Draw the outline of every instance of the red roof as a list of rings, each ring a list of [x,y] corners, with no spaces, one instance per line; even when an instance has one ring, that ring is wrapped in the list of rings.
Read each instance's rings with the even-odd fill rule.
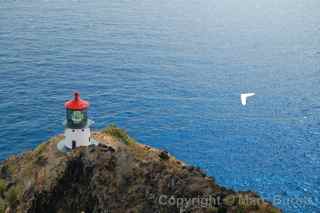
[[[65,104],[65,108],[67,109],[76,110],[83,110],[89,107],[89,102],[85,101],[80,98],[80,94],[77,92],[75,92],[74,95],[74,99],[66,102]]]

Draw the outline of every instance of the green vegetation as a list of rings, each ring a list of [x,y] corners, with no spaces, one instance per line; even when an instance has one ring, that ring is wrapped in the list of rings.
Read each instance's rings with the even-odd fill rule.
[[[40,166],[44,166],[48,163],[46,158],[44,156],[40,155],[41,156],[37,156],[35,160],[35,164]]]
[[[43,144],[39,144],[34,151],[36,155],[38,155],[42,154],[45,149],[47,145],[47,143],[41,143]]]
[[[103,132],[118,139],[125,144],[129,145],[132,144],[136,143],[136,141],[128,135],[128,133],[124,130],[118,127],[114,124],[112,124],[107,127],[107,128],[103,130]]]
[[[170,157],[168,153],[169,152],[163,151],[159,154],[160,159],[163,160],[168,160]]]
[[[6,184],[5,180],[1,179],[0,180],[0,193],[2,196],[6,188]]]
[[[215,207],[211,208],[210,207],[207,211],[207,213],[218,213],[219,211],[219,209]]]
[[[11,175],[15,173],[13,172],[15,172],[17,168],[16,164],[7,164],[9,165],[5,165],[4,170],[5,170]]]
[[[6,191],[5,197],[10,207],[11,206],[15,206],[15,205],[17,202],[18,201],[21,190],[18,186],[13,186],[15,187],[11,187],[8,191],[7,193]]]
[[[281,213],[280,210],[277,209],[273,207],[272,207],[266,212],[271,213]]]
[[[5,213],[7,205],[6,207],[6,205],[5,201],[2,199],[0,199],[0,213]]]
[[[246,208],[244,207],[240,207],[242,206],[238,207],[238,210],[237,208],[236,213],[246,213]]]

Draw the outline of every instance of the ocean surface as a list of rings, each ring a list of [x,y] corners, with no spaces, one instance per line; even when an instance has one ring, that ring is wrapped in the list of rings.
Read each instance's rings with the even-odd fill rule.
[[[200,167],[215,178],[218,183],[237,190],[253,190],[290,213],[320,213],[320,28],[320,0],[248,0],[244,1],[230,0],[169,0],[73,0],[0,0],[0,159],[31,149],[55,135],[63,132],[64,102],[72,97],[73,90],[80,91],[83,98],[91,102],[90,116],[95,122],[94,128],[98,130],[113,122],[124,128],[140,142],[165,149],[180,159]],[[244,92],[255,92],[256,96],[250,97],[245,107],[240,104],[240,95]]]

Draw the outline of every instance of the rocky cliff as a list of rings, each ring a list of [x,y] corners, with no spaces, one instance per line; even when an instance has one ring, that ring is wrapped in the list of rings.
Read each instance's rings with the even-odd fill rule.
[[[57,144],[64,136],[57,136],[40,145],[34,150],[18,156],[14,156],[4,161],[0,167],[0,212],[61,213],[91,213],[95,212],[116,213],[165,213],[184,212],[267,213],[276,213],[281,211],[262,199],[253,192],[237,192],[217,185],[211,176],[209,177],[199,169],[185,164],[166,152],[138,143],[127,135],[124,131],[114,126],[110,127],[104,130],[93,134],[94,139],[101,142],[99,146],[81,147],[67,153],[62,153],[57,150]]]

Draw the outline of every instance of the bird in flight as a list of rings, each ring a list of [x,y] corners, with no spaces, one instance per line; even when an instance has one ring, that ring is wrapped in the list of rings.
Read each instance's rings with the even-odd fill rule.
[[[244,93],[240,95],[241,103],[244,107],[247,103],[247,98],[255,95],[255,93]]]

